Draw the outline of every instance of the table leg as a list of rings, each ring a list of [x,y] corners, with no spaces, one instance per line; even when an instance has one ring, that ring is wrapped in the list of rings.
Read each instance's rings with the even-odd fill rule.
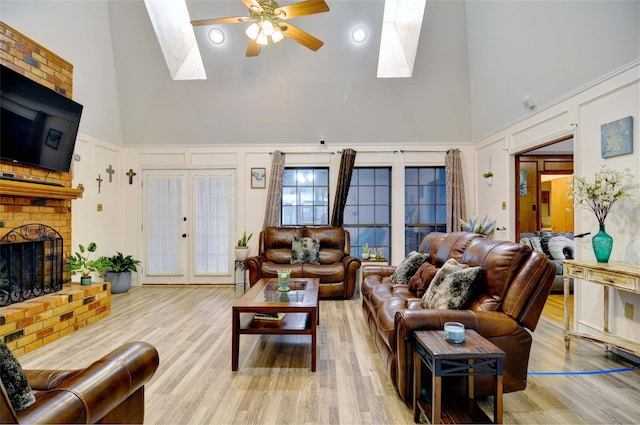
[[[420,423],[420,409],[418,405],[418,401],[420,397],[421,393],[421,359],[417,351],[414,350],[413,369],[413,379],[414,383],[413,390],[413,417],[415,423]]]
[[[239,348],[240,336],[239,332],[240,324],[240,313],[234,309],[232,313],[232,371],[237,371],[238,367]]]
[[[496,392],[494,396],[494,423],[501,424],[503,420],[503,406],[502,402],[503,390],[503,375],[496,375]]]
[[[442,399],[441,386],[442,380],[441,376],[436,376],[435,372],[434,370],[432,377],[432,413],[431,424],[441,424],[441,397]]]
[[[311,350],[311,371],[314,372],[316,371],[316,336],[317,330],[318,312],[317,308],[312,310],[311,315],[311,322],[312,330],[311,335],[312,339]]]
[[[563,288],[564,310],[564,328],[565,350],[568,351],[570,350],[570,337],[569,335],[571,331],[570,314],[571,310],[570,301],[570,279],[568,273],[564,273],[563,282]]]

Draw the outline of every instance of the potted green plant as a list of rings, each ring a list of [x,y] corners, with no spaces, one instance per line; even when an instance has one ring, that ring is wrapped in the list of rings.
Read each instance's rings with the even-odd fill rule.
[[[248,243],[252,236],[252,233],[247,236],[246,231],[244,231],[242,237],[238,241],[235,251],[236,260],[240,261],[244,261],[248,256],[249,250]]]
[[[131,286],[131,280],[132,271],[137,272],[137,266],[142,263],[138,260],[134,259],[131,255],[125,255],[121,252],[117,251],[115,255],[109,257],[109,267],[106,273],[106,280],[111,283],[111,293],[113,294],[127,292]]]
[[[87,285],[91,283],[91,273],[96,272],[103,274],[109,268],[110,262],[108,258],[104,256],[99,257],[95,259],[91,259],[92,255],[96,252],[97,246],[95,242],[91,242],[86,247],[79,243],[79,250],[74,254],[67,257],[67,262],[64,270],[73,274],[79,274],[81,277],[80,283],[83,285]]]

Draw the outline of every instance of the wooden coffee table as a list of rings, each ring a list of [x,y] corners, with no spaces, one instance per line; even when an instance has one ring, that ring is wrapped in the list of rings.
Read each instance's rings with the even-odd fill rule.
[[[319,278],[292,278],[289,284],[291,291],[287,292],[278,292],[278,278],[271,279],[261,279],[232,306],[232,370],[237,372],[238,366],[240,335],[245,334],[311,335],[311,371],[316,372],[316,329],[319,322]],[[253,319],[256,313],[286,313],[280,321],[266,321]]]

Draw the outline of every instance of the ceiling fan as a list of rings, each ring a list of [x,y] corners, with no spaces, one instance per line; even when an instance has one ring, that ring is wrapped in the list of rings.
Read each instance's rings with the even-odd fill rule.
[[[290,24],[287,20],[293,18],[325,12],[329,11],[329,7],[324,0],[307,0],[280,7],[275,0],[240,0],[248,8],[250,17],[235,17],[194,20],[190,22],[194,26],[199,26],[216,24],[252,22],[245,32],[250,39],[246,53],[247,57],[259,55],[262,46],[269,44],[269,40],[276,43],[282,40],[285,36],[314,51],[318,50],[324,43],[310,34]]]

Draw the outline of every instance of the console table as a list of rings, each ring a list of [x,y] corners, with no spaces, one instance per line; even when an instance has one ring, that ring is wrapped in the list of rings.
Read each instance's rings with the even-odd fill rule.
[[[603,344],[640,356],[640,342],[628,339],[611,332],[609,328],[609,290],[616,290],[640,294],[640,269],[628,263],[612,261],[608,263],[599,263],[595,261],[571,260],[564,260],[564,275],[563,279],[564,287],[564,320],[565,328],[564,337],[566,350],[570,350],[570,339],[575,338],[584,339]],[[591,283],[603,286],[604,325],[602,331],[595,331],[587,333],[574,330],[570,321],[570,294],[569,278],[581,279]]]

